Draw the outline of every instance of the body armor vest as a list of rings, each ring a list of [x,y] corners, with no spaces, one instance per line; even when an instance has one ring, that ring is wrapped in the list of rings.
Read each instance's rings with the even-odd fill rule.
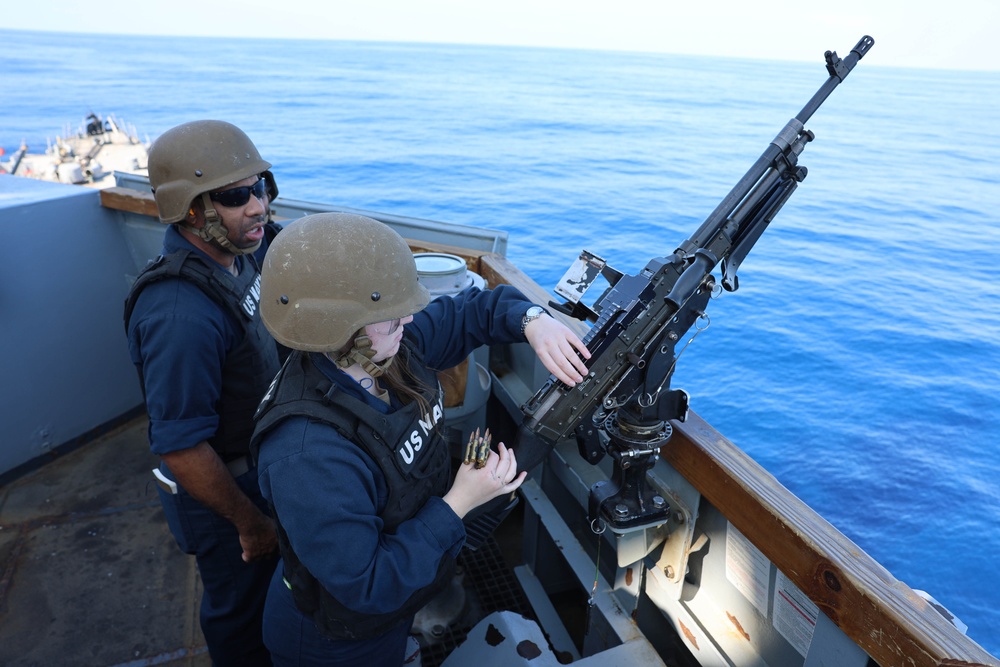
[[[150,283],[160,280],[178,278],[194,283],[221,308],[243,330],[243,339],[227,354],[222,371],[222,387],[216,410],[219,417],[219,428],[208,441],[215,451],[226,461],[248,454],[249,441],[253,431],[253,415],[270,382],[280,368],[277,346],[263,324],[259,314],[260,280],[259,268],[252,256],[247,256],[244,270],[237,276],[209,264],[191,250],[183,249],[153,260],[137,278],[126,299],[124,318],[126,331],[139,294]],[[144,378],[140,368],[140,384],[145,392]]]
[[[304,416],[327,423],[369,455],[379,467],[385,477],[388,496],[381,514],[386,532],[393,533],[399,524],[415,515],[431,496],[443,496],[448,488],[452,471],[448,447],[436,426],[443,416],[442,396],[435,372],[425,367],[405,340],[397,354],[406,357],[410,368],[424,385],[433,389],[424,394],[431,407],[431,414],[421,414],[415,401],[390,414],[384,414],[337,388],[311,361],[307,352],[295,351],[290,356],[261,404],[250,451],[256,462],[265,433],[290,416]],[[414,593],[400,609],[386,614],[364,614],[346,608],[321,585],[302,564],[292,549],[278,515],[272,506],[272,514],[276,519],[285,578],[298,608],[315,622],[326,636],[336,639],[364,639],[377,637],[412,616],[445,586],[453,571],[455,561],[447,556],[443,557],[432,583]]]

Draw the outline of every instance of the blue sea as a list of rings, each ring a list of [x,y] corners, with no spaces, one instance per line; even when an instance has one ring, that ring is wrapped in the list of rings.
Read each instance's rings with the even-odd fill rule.
[[[810,173],[743,264],[740,289],[709,304],[711,326],[683,353],[672,385],[690,392],[694,409],[902,581],[929,592],[965,622],[973,639],[1000,656],[1000,460],[1000,74],[881,67],[878,34],[875,47],[806,125],[817,135],[800,159]],[[630,274],[689,237],[787,122],[825,81],[824,50],[846,54],[855,42],[816,45],[815,64],[614,52],[378,43],[103,36],[0,31],[1,146],[10,152],[24,140],[35,149],[91,111],[123,117],[152,138],[182,121],[221,118],[243,127],[273,166],[283,196],[505,230],[510,234],[509,257],[550,290],[583,247]]]

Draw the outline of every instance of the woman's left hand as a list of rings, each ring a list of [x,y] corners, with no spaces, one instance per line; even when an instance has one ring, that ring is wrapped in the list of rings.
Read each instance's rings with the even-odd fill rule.
[[[443,499],[461,519],[473,509],[499,496],[511,493],[519,487],[526,477],[527,473],[523,471],[518,473],[515,453],[500,442],[497,451],[490,450],[484,466],[478,469],[473,462],[462,464],[459,468],[454,483]]]
[[[547,314],[543,315],[529,322],[525,328],[525,336],[538,357],[548,371],[566,385],[573,386],[582,381],[588,372],[584,360],[590,358],[590,352],[580,338],[564,324]]]

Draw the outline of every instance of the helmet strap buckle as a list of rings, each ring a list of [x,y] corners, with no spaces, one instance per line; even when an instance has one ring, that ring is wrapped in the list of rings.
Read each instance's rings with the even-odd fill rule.
[[[218,247],[234,255],[249,254],[255,252],[260,244],[247,248],[239,248],[228,239],[228,232],[212,202],[208,192],[201,194],[204,213],[204,224],[199,228],[190,225],[186,225],[202,240]]]
[[[335,360],[337,367],[345,369],[353,365],[357,364],[372,377],[376,378],[384,374],[392,362],[393,357],[388,358],[379,364],[371,360],[377,354],[372,348],[372,342],[369,336],[360,332],[354,339],[352,346],[347,352]]]

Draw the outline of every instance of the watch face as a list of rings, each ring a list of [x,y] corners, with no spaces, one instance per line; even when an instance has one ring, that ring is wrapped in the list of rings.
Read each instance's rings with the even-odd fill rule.
[[[543,310],[540,306],[531,306],[526,312],[525,316],[531,318],[537,317],[542,314]]]

